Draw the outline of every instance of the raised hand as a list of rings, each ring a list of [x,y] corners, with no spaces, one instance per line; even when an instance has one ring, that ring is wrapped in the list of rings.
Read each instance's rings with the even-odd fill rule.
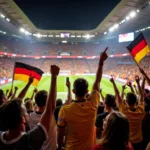
[[[33,76],[30,74],[28,82],[30,84],[32,84],[34,80],[34,76]]]
[[[19,90],[18,89],[17,85],[15,88],[15,91]]]
[[[37,93],[38,91],[36,87],[34,90],[34,93]]]
[[[131,87],[132,85],[133,84],[129,81],[128,83],[127,81],[127,86]]]
[[[69,89],[70,87],[70,81],[68,81],[67,83],[66,81],[66,85]]]
[[[123,85],[122,88],[125,89],[126,89],[126,85]]]
[[[108,48],[108,46],[100,55],[100,61],[103,62],[108,58],[108,56],[106,52],[107,52]]]
[[[114,78],[112,76],[110,79],[110,82],[114,83]]]
[[[51,75],[56,77],[57,76],[58,76],[60,69],[59,67],[55,65],[51,65],[51,70],[50,68]]]
[[[135,76],[135,80],[138,84],[140,80],[139,76]]]

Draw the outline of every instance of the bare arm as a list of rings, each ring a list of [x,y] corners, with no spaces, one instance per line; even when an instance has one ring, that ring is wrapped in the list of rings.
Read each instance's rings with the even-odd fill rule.
[[[126,88],[126,85],[123,85],[122,88],[121,98],[124,99],[124,92]]]
[[[10,99],[11,99],[15,98],[18,88],[19,87],[15,87],[14,92],[11,97]]]
[[[9,90],[7,88],[6,93],[6,98],[8,96]]]
[[[136,86],[137,85],[133,85],[133,86],[135,90],[135,94],[138,95],[139,95],[139,92]]]
[[[66,82],[66,84],[68,91],[67,100],[64,105],[67,105],[71,103],[72,99],[71,89],[71,85],[69,81],[67,84]]]
[[[140,85],[140,81],[139,76],[136,76],[135,78],[138,88],[140,98],[140,102],[143,102],[144,100],[144,94],[142,89]]]
[[[118,107],[123,103],[123,100],[120,95],[119,91],[113,78],[111,78],[110,81],[112,82],[114,89],[116,97],[116,103]]]
[[[142,68],[139,68],[139,70],[142,74],[146,80],[150,87],[150,79],[147,74],[146,74]]]
[[[35,88],[33,91],[31,98],[30,97],[31,101],[32,101],[34,97],[35,93],[37,93],[37,89]]]
[[[56,103],[56,91],[57,85],[56,87],[57,77],[59,73],[59,69],[60,71],[59,67],[55,66],[57,65],[52,65],[51,68],[51,81],[49,94],[45,110],[41,118],[40,123],[46,128],[47,132],[49,132],[50,126],[50,122],[51,122],[55,107]]]
[[[102,92],[102,89],[100,89],[100,93],[103,103],[105,99]]]
[[[102,76],[103,70],[103,66],[104,62],[108,57],[107,53],[106,52],[108,48],[106,48],[102,54],[101,53],[99,63],[96,75],[96,78],[93,85],[93,90],[101,91],[100,90],[100,83]]]
[[[135,91],[134,90],[131,82],[128,82],[127,84],[131,90],[131,92],[135,94]]]
[[[25,96],[28,90],[34,79],[35,78],[30,76],[29,79],[28,83],[26,85],[22,90],[18,96],[19,100],[20,98],[22,101]]]

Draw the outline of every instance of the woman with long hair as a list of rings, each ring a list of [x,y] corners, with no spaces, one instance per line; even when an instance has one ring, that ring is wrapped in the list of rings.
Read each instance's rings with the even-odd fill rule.
[[[99,144],[94,146],[92,150],[133,150],[132,146],[133,145],[129,144],[129,122],[125,115],[121,114],[122,113],[116,112],[114,111],[105,118],[103,125],[104,130],[102,134],[102,136],[99,142]]]

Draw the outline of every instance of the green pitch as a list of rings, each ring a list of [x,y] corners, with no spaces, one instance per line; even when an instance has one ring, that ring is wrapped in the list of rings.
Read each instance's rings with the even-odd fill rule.
[[[66,100],[67,96],[67,88],[65,82],[66,84],[66,76],[59,76],[57,82],[57,98],[61,98],[64,102]],[[114,91],[112,85],[109,80],[110,79],[103,78],[101,82],[101,87],[103,91],[103,93],[104,95],[108,93],[110,94],[114,94]],[[50,86],[50,82],[51,78],[50,76],[44,76],[39,83],[38,88],[37,86],[38,90],[44,90],[49,91]],[[81,77],[87,80],[89,84],[89,91],[91,91],[93,82],[94,82],[95,76],[90,76],[86,75],[88,76],[83,76]],[[16,85],[19,89],[18,90],[17,96],[18,94],[23,88],[23,87],[27,84],[21,81],[15,81],[14,84],[15,87]],[[11,83],[8,83],[8,84],[1,86],[1,90],[2,88],[6,93],[6,90],[11,88]],[[31,97],[32,93],[34,89],[34,88],[32,85],[29,89],[27,95],[26,93],[26,97]],[[71,86],[72,87],[74,80],[82,76],[71,76],[68,78],[70,78]],[[122,84],[118,83],[117,84],[117,85],[120,91],[121,91]],[[74,94],[73,97],[74,99]]]

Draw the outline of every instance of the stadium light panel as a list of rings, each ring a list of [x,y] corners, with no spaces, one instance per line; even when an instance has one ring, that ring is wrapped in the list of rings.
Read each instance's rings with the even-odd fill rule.
[[[39,38],[41,38],[41,34],[38,33],[36,36]]]
[[[136,16],[136,12],[134,11],[130,13],[130,17],[133,18]]]
[[[48,35],[48,37],[53,37],[53,35]]]
[[[5,19],[9,22],[10,22],[10,19],[9,18]]]
[[[1,14],[1,17],[4,18],[5,18],[5,15]]]
[[[23,32],[24,34],[25,30],[24,28],[20,28],[20,32]]]
[[[79,38],[81,38],[81,35],[76,36]]]
[[[6,32],[3,32],[3,34],[6,34]]]
[[[138,12],[140,12],[139,8],[137,11]]]
[[[116,30],[119,26],[119,24],[115,24],[114,27]]]
[[[62,43],[67,43],[67,41],[62,41]]]
[[[90,35],[88,34],[84,37],[87,39],[91,38],[90,37]]]
[[[112,27],[108,30],[111,32],[114,31],[114,27]]]
[[[126,20],[129,20],[131,18],[128,16],[127,15]]]
[[[74,38],[75,36],[76,35],[72,35],[70,36]]]
[[[60,37],[60,35],[55,35],[55,37]]]
[[[106,33],[108,32],[104,32],[104,35],[108,34]]]

